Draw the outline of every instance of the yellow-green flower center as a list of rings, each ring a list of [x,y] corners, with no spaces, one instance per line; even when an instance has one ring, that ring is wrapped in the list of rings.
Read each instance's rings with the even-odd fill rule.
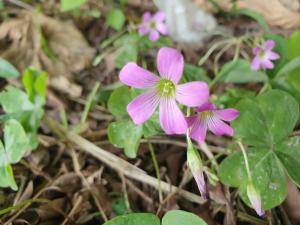
[[[149,24],[149,27],[152,29],[156,29],[156,22],[155,21],[151,21]]]
[[[158,93],[161,97],[172,97],[175,93],[176,88],[173,82],[169,80],[165,79],[161,79],[158,83],[156,87],[156,89]]]
[[[199,115],[200,119],[205,120],[209,119],[209,118],[213,117],[213,113],[214,115],[213,111],[209,110],[207,111],[206,111],[199,113]]]

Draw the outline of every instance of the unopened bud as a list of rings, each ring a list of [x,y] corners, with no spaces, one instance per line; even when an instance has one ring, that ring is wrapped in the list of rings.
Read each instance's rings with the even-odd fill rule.
[[[251,181],[250,181],[247,186],[247,194],[253,208],[260,217],[264,216],[265,214],[264,210],[262,209],[261,202],[261,198],[260,194]]]

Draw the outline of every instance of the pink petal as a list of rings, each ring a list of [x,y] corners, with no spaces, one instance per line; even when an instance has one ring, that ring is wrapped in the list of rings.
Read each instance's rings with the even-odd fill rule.
[[[261,66],[264,68],[269,69],[273,69],[274,68],[274,64],[268,59],[262,59],[261,62]]]
[[[208,101],[202,105],[201,106],[196,108],[196,112],[201,112],[211,110],[215,110],[216,108],[214,104]]]
[[[267,40],[264,44],[264,48],[265,50],[269,50],[273,49],[275,45],[275,41],[271,40]]]
[[[271,60],[276,60],[280,58],[280,55],[275,52],[271,51],[267,51],[269,52],[266,52],[266,57]]]
[[[151,91],[144,93],[135,98],[132,102],[129,103],[127,107],[127,111],[134,123],[138,125],[143,123],[150,118],[153,113],[157,107],[159,103],[159,98],[154,91]]]
[[[168,35],[169,34],[169,30],[166,24],[162,23],[157,23],[156,25],[156,29],[162,34],[164,35]]]
[[[233,130],[230,126],[225,123],[219,118],[216,116],[214,116],[206,120],[208,127],[208,129],[212,131],[216,136],[223,136],[221,135],[233,136],[234,131]]]
[[[208,200],[208,196],[206,184],[203,171],[201,170],[197,171],[196,170],[193,174],[194,178],[196,181],[201,197],[206,200],[207,198]]]
[[[153,19],[157,22],[161,22],[165,21],[166,17],[165,13],[162,11],[158,11],[158,12],[154,14]]]
[[[147,22],[146,23],[150,21],[152,18],[152,16],[150,12],[145,12],[143,15],[143,22]]]
[[[175,99],[165,98],[161,100],[160,105],[160,123],[162,128],[166,133],[167,134],[182,134],[186,133],[187,129],[187,123],[185,119],[183,114],[178,107],[175,101]]]
[[[261,60],[257,55],[252,61],[251,65],[251,69],[254,71],[256,71],[260,69],[260,64]]]
[[[148,88],[152,87],[159,81],[159,77],[158,77],[152,73],[138,66],[137,64],[133,63],[129,63],[124,66],[120,72],[119,77],[121,82],[129,86],[136,88]]]
[[[182,104],[190,107],[194,107],[199,106],[208,101],[209,93],[209,89],[207,84],[203,82],[199,81],[193,81],[195,82],[190,82],[185,84],[177,85],[176,90],[176,100]]]
[[[253,52],[254,55],[258,55],[262,50],[261,47],[257,47],[253,48],[252,52]]]
[[[200,143],[203,143],[201,142],[205,141],[207,131],[207,127],[206,123],[198,118],[197,119],[192,126],[190,133],[190,137],[196,141]]]
[[[177,84],[181,78],[183,70],[184,64],[184,60],[182,54],[177,50],[173,48],[170,48],[164,47],[159,50],[157,58],[157,64],[158,70],[159,72],[162,77],[170,80],[174,82],[173,83]]]
[[[191,117],[186,117],[186,121],[188,125],[188,127],[192,126],[196,121],[198,118],[198,116],[189,116]]]
[[[151,30],[149,35],[149,39],[154,42],[155,41],[157,41],[159,39],[160,35],[158,31],[156,30]]]
[[[150,33],[151,30],[150,29],[147,25],[143,24],[139,26],[138,31],[140,35],[144,35]]]
[[[216,110],[215,113],[223,120],[227,121],[231,121],[235,119],[239,116],[239,111],[235,109],[233,109],[229,108],[231,109]]]

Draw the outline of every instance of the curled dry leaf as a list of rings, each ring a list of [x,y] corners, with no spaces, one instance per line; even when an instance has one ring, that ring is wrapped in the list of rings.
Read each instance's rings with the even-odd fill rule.
[[[236,7],[239,9],[247,9],[252,10],[264,16],[264,17],[269,24],[274,26],[278,26],[289,29],[292,28],[296,28],[300,27],[300,5],[298,0],[272,0],[272,7],[270,7],[270,0],[236,0]],[[205,10],[213,13],[215,9],[211,3],[207,0],[194,0],[201,8]],[[233,5],[231,0],[218,0],[218,5],[224,10],[228,11],[232,9]]]
[[[4,22],[0,26],[0,57],[4,58],[17,66],[20,71],[22,71],[29,66],[34,66],[48,72],[50,76],[50,85],[55,88],[57,84],[57,77],[62,76],[66,77],[69,81],[68,87],[73,87],[61,90],[73,96],[77,96],[81,94],[81,89],[70,81],[72,76],[71,75],[84,69],[91,61],[96,51],[90,47],[80,32],[74,25],[44,16],[43,14],[29,11],[16,11],[16,17]],[[53,78],[56,77],[52,83],[52,78]]]

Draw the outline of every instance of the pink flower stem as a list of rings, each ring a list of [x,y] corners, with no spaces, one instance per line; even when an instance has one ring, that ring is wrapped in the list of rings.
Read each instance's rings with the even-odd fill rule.
[[[249,165],[248,159],[245,148],[244,147],[242,143],[240,142],[242,141],[239,141],[237,142],[243,154],[244,159],[247,173],[249,181],[252,181],[252,177]]]

